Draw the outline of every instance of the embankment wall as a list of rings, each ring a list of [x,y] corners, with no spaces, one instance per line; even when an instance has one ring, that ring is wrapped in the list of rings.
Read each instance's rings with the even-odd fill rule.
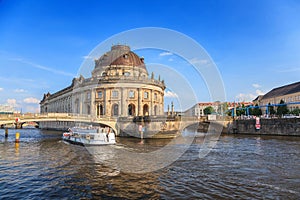
[[[255,126],[255,119],[237,120],[235,120],[229,124],[228,125],[228,133],[241,134],[250,134],[271,135],[277,135],[296,136],[300,136],[300,118],[278,118],[274,119],[260,119],[260,125],[261,125],[260,129],[256,129]]]

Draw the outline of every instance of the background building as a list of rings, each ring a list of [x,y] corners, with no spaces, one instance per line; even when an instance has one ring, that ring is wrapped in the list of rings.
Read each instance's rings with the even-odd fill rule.
[[[285,104],[286,103],[289,110],[291,111],[297,108],[300,108],[300,82],[296,82],[291,84],[275,88],[270,91],[261,97],[259,97],[254,100],[258,105],[262,106],[270,104],[279,104],[281,100],[283,100]],[[266,110],[266,107],[261,108],[263,112],[264,114]]]
[[[254,104],[251,102],[223,102],[217,101],[215,102],[201,102],[196,104],[192,107],[183,113],[187,116],[194,116],[199,118],[203,116],[206,116],[205,109],[210,108],[210,109],[206,111],[211,111],[210,115],[211,114],[222,115],[222,116],[227,115],[232,112],[229,110],[239,107],[246,107]]]
[[[15,111],[13,107],[14,106],[6,105],[0,105],[0,114],[11,114],[15,113]]]
[[[153,72],[150,77],[145,65],[144,59],[139,57],[138,55],[131,51],[129,46],[121,45],[113,45],[111,50],[95,60],[95,67],[90,78],[85,78],[82,76],[74,78],[71,85],[53,94],[46,93],[40,103],[40,113],[52,112],[63,113],[72,113],[89,115],[97,117],[137,116],[146,115],[163,115],[164,111],[164,95],[165,85],[163,80],[155,79]]]

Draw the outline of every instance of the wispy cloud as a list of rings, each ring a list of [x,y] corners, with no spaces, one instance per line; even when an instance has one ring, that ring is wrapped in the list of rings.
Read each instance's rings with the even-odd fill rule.
[[[4,90],[3,88],[0,88],[0,92]]]
[[[158,55],[160,56],[169,56],[174,54],[170,52],[169,52],[163,52]]]
[[[15,99],[7,99],[7,104],[10,106],[14,107],[19,106],[17,104],[17,100]]]
[[[255,88],[260,88],[262,86],[256,83],[255,83],[251,85]]]
[[[239,101],[251,101],[257,97],[259,95],[264,95],[264,92],[258,89],[255,91],[255,94],[251,93],[241,93],[237,95],[236,96],[235,98]]]
[[[165,97],[170,98],[178,98],[178,96],[175,92],[169,91],[165,91],[164,94]]]
[[[300,67],[277,67],[280,68],[275,71],[278,73],[287,73],[296,72],[300,72]]]
[[[35,113],[39,113],[40,111],[40,110],[39,106],[27,105],[24,107],[26,112]]]
[[[22,101],[29,104],[37,104],[41,101],[36,98],[32,97],[27,97],[29,98],[26,98]]]
[[[21,93],[28,92],[26,90],[22,89],[15,89],[14,92],[17,93]]]
[[[262,91],[258,89],[256,91],[257,96],[258,95],[263,95],[266,94]]]
[[[209,60],[205,59],[193,58],[188,61],[193,65],[198,64],[202,65],[210,63],[209,62]]]
[[[91,56],[87,55],[82,57],[84,59],[94,60],[95,58]]]
[[[16,61],[26,64],[27,64],[35,68],[44,70],[50,72],[57,74],[64,75],[64,76],[68,76],[75,77],[75,75],[70,73],[59,70],[58,70],[48,67],[34,63],[26,60],[22,58],[12,58],[14,59],[10,59]]]
[[[256,96],[252,94],[249,94],[241,93],[237,95],[236,94],[236,99],[241,102],[248,101],[252,101],[255,97],[256,99]]]

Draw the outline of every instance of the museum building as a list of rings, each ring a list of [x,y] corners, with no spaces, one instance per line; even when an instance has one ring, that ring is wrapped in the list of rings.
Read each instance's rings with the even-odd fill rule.
[[[82,76],[74,78],[71,85],[53,94],[46,93],[40,103],[40,113],[71,113],[85,115],[89,115],[93,117],[108,117],[131,116],[160,115],[164,115],[164,96],[165,84],[163,80],[154,78],[154,73],[149,74],[144,62],[144,58],[140,57],[135,53],[131,51],[129,46],[123,45],[113,45],[110,51],[103,54],[100,58],[95,60],[95,66],[90,78],[86,78]]]

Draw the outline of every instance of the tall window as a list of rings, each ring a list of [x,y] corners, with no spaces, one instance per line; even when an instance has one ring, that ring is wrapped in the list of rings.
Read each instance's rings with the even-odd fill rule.
[[[154,93],[154,100],[157,100],[157,93]]]
[[[133,90],[130,90],[129,93],[129,98],[134,98],[134,94],[135,94]]]
[[[98,98],[103,98],[103,92],[102,91],[98,91]]]
[[[144,99],[148,99],[149,93],[148,92],[144,92]]]
[[[112,98],[118,98],[118,91],[117,90],[113,90],[112,93]]]
[[[87,92],[87,99],[90,99],[91,97],[91,93],[89,92]]]
[[[154,107],[154,114],[155,116],[158,115],[158,108],[156,104]]]
[[[87,114],[90,115],[91,114],[90,111],[90,105],[87,105]]]
[[[128,115],[130,116],[134,116],[135,114],[135,105],[133,104],[129,104],[128,107]]]
[[[118,116],[119,112],[119,108],[118,104],[113,104],[112,107],[112,116]]]
[[[144,116],[148,116],[149,114],[149,107],[146,103],[143,107],[143,114]]]

